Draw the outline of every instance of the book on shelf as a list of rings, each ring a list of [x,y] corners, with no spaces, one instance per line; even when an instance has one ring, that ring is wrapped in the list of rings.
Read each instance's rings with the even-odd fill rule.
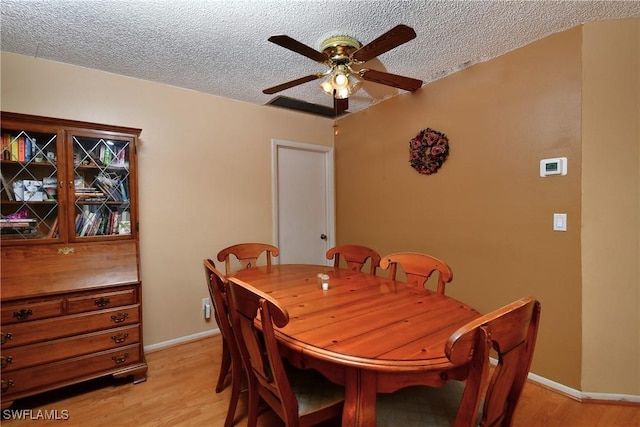
[[[25,161],[25,153],[26,145],[25,138],[23,135],[19,135],[21,136],[18,136],[18,161],[23,162]]]
[[[119,167],[127,167],[126,158],[125,160],[126,154],[126,148],[122,147],[124,148],[121,148],[117,151],[116,156],[115,165]]]
[[[125,183],[123,178],[121,181],[120,179],[120,189],[122,196],[122,201],[128,202],[129,200],[128,193],[127,195],[128,181],[125,186]]]
[[[110,165],[113,160],[114,156],[112,151],[109,145],[105,144],[100,145],[99,156],[99,160],[105,165]]]
[[[120,213],[113,211],[112,212],[111,220],[109,224],[108,234],[110,235],[117,234],[118,226],[119,228],[119,223]]]
[[[10,160],[10,134],[6,133],[2,134],[2,154],[1,159],[4,160]]]
[[[98,226],[101,220],[101,214],[98,210],[93,216],[90,222],[90,224],[87,230],[85,235],[88,236],[92,236],[96,234]]]
[[[58,217],[56,217],[56,218],[48,233],[47,237],[50,238],[58,237]]]
[[[10,152],[11,154],[9,160],[16,161],[20,160],[19,159],[19,154],[18,139],[16,138],[10,137],[11,141],[10,142]]]
[[[107,197],[112,200],[119,201],[120,197],[119,193],[117,193],[115,189],[104,183],[97,181],[96,180],[96,184]]]
[[[43,186],[42,181],[36,180],[23,180],[24,191],[23,196],[23,201],[42,201],[45,199],[44,190]]]
[[[122,186],[122,178],[118,176],[113,176],[103,172],[96,176],[95,185],[99,188],[111,199],[115,201],[128,201],[126,197],[126,193],[123,193]]]
[[[96,215],[96,212],[89,212],[86,218],[83,223],[83,225],[81,231],[79,235],[82,236],[86,236],[88,231],[92,225]]]
[[[118,229],[118,234],[121,235],[130,235],[131,233],[131,224],[129,220],[126,221],[122,220],[119,222]]]
[[[0,182],[2,186],[2,188],[5,192],[9,201],[13,201],[14,199],[8,184],[0,170]]]
[[[33,227],[37,221],[35,219],[25,218],[0,218],[0,228],[24,229]]]
[[[131,228],[130,215],[129,211],[124,211],[122,212],[120,220],[118,226],[118,234],[123,235],[127,235],[131,234]]]
[[[24,156],[24,160],[25,162],[29,162],[31,160],[32,156],[32,143],[31,139],[27,136],[25,137],[24,138],[25,143]]]
[[[75,223],[75,232],[77,236],[81,228],[82,222],[82,213],[78,213],[76,214]]]
[[[12,138],[11,134],[5,132],[2,136],[2,145],[3,155],[2,159],[5,160],[12,160],[12,148],[11,141],[12,143]]]
[[[75,191],[75,198],[77,199],[98,198],[102,198],[106,195],[95,187],[89,187],[87,188],[76,188]]]

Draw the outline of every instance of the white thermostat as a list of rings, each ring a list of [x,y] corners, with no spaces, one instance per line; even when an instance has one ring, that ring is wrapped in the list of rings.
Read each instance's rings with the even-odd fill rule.
[[[558,158],[544,159],[540,161],[540,176],[544,177],[552,175],[567,175],[567,158],[565,157]]]

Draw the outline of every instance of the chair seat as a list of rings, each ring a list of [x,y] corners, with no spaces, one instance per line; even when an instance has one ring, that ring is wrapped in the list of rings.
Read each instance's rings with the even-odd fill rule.
[[[298,411],[300,416],[315,412],[336,404],[344,400],[344,388],[329,381],[318,372],[312,369],[299,369],[292,366],[284,360],[285,369],[290,382],[291,387],[298,401]]]
[[[405,388],[390,394],[377,394],[376,415],[378,427],[415,426],[451,427],[456,417],[464,389],[464,382],[451,380],[441,387],[414,386]]]
[[[513,416],[531,365],[538,327],[540,311],[540,303],[532,297],[526,297],[471,321],[452,334],[445,346],[445,354],[452,363],[458,364],[468,359],[469,369],[465,382],[450,381],[441,388],[409,387],[387,395],[378,394],[376,410],[378,426],[389,426],[400,425],[408,427],[415,425],[477,427],[479,423],[492,426],[508,426],[512,424]],[[489,352],[491,348],[497,353],[497,363],[494,369],[489,369]]]

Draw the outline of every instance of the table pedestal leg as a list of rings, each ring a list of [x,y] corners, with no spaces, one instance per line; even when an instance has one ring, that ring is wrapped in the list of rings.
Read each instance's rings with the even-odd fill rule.
[[[353,368],[347,368],[345,374],[345,401],[342,422],[342,427],[376,427],[376,376],[375,372]]]

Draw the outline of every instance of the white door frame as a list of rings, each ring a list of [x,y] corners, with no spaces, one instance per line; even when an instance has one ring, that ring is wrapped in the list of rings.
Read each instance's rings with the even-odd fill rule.
[[[326,212],[325,216],[326,220],[327,240],[328,249],[335,246],[335,203],[334,180],[334,147],[296,142],[278,139],[272,139],[272,193],[273,241],[275,246],[279,248],[279,214],[278,175],[278,149],[283,147],[310,151],[324,153],[325,163]],[[329,260],[325,260],[326,265],[332,265]],[[275,259],[277,263],[277,256]]]

